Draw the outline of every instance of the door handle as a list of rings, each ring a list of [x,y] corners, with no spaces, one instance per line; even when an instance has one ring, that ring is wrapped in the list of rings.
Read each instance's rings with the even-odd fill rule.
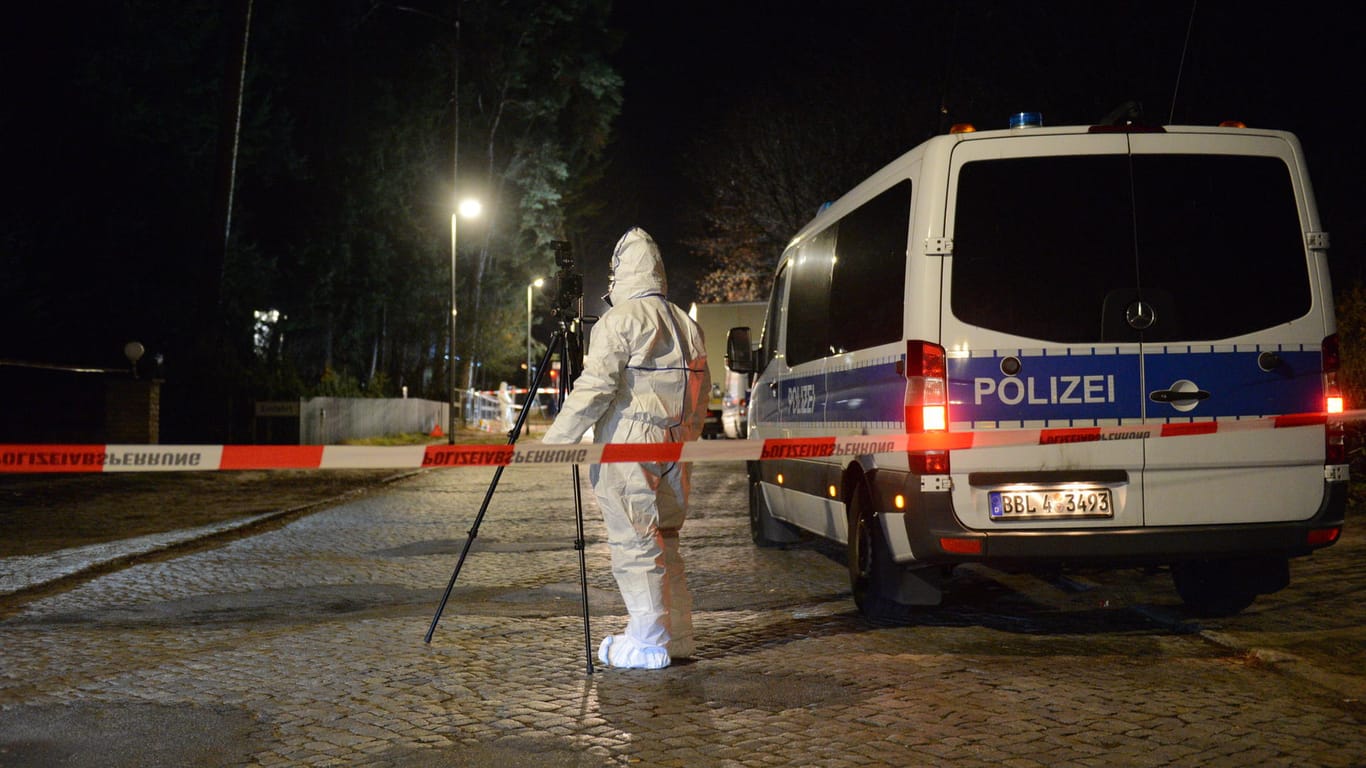
[[[1200,401],[1208,398],[1210,393],[1202,390],[1184,391],[1173,389],[1168,389],[1164,390],[1158,390],[1151,392],[1149,396],[1151,401],[1165,403],[1196,401]]]

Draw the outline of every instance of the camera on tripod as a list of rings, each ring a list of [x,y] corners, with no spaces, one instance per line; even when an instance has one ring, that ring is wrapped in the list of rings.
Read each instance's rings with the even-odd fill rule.
[[[574,263],[571,244],[567,241],[555,240],[551,244],[558,271],[555,277],[555,290],[552,312],[567,319],[573,319],[577,317],[580,301],[583,295],[583,281],[582,274],[574,270]]]

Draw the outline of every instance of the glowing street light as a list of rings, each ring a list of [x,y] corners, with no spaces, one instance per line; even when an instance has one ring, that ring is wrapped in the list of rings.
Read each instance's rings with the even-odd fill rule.
[[[450,286],[450,318],[447,375],[449,393],[448,445],[455,443],[457,397],[455,340],[456,336],[457,302],[457,235],[459,218],[474,218],[480,215],[483,207],[478,200],[466,199],[459,203],[456,211],[451,214],[451,255]]]
[[[466,218],[477,218],[482,212],[482,203],[476,199],[465,199],[459,203],[457,210],[459,216]]]

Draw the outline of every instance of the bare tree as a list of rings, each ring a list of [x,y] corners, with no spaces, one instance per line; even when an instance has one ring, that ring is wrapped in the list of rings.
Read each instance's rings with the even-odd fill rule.
[[[821,209],[881,165],[930,135],[936,118],[933,93],[884,93],[872,78],[846,80],[816,80],[799,92],[773,93],[738,110],[720,129],[701,138],[695,151],[693,180],[708,200],[686,243],[696,257],[713,265],[698,284],[699,299],[728,301],[755,300],[766,297],[773,268],[786,243]]]

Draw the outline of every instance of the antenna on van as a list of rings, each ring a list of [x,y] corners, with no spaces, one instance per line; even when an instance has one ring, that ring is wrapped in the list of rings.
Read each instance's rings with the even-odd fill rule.
[[[950,30],[948,55],[946,57],[945,69],[938,112],[938,133],[945,133],[950,123],[950,108],[948,104],[949,95],[955,72],[954,68],[957,46],[956,41],[958,28],[960,4],[954,3],[953,8],[953,19]]]
[[[1173,124],[1176,101],[1184,68],[1184,63],[1189,46],[1199,0],[1192,0],[1191,9],[1188,20],[1188,25],[1180,59],[1176,80],[1174,85],[1167,125]]]

